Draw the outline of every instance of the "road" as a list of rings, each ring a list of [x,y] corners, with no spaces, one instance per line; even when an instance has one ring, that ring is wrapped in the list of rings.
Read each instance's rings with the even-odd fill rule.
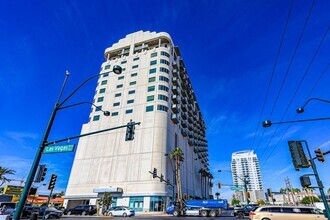
[[[195,220],[196,220],[202,217],[174,217],[171,215],[161,213],[159,214],[139,214],[136,216],[128,218],[118,217],[113,217],[113,219],[176,219]],[[234,220],[237,218],[232,215],[232,211],[225,211],[218,217],[207,217],[202,219],[209,220],[215,219],[222,220]],[[109,219],[109,218],[97,216],[63,216],[63,218],[61,219],[68,220],[73,220],[82,219],[86,220],[99,219]]]

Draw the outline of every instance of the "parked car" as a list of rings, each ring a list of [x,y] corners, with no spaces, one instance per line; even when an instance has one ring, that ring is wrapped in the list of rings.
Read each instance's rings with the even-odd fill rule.
[[[65,211],[65,214],[68,215],[92,215],[96,214],[97,210],[95,205],[79,205],[73,208],[71,208]]]
[[[316,219],[321,220],[325,220],[327,219],[322,212],[322,210],[313,208],[314,207],[292,206],[260,206],[262,207],[258,207],[255,211],[251,211],[249,216],[251,220],[260,220],[264,219],[279,220],[287,219],[294,220],[314,220]]]
[[[250,211],[254,210],[254,209],[260,205],[257,204],[251,204],[247,205],[244,205],[246,206],[234,208],[234,216],[237,216],[238,218],[243,219],[245,216],[249,216]]]
[[[130,216],[128,217],[135,216],[135,211],[129,208],[130,207],[122,206],[115,206],[117,207],[113,207],[108,210],[107,213],[108,216],[121,216],[125,217]]]

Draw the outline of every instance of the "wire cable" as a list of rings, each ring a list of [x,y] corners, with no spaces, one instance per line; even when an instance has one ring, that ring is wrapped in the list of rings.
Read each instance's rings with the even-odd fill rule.
[[[282,121],[286,115],[291,105],[299,90],[305,78],[316,58],[319,51],[322,46],[325,39],[330,29],[330,27],[328,27],[327,30],[323,36],[315,52],[314,53],[312,58],[307,67],[299,83],[297,88],[296,88],[294,93],[289,103],[286,108],[284,113],[281,118],[280,121]],[[260,156],[260,160],[264,154],[264,153],[270,144],[277,131],[279,127],[278,125],[275,130],[266,147],[262,153],[261,158]],[[315,87],[316,86],[312,87],[315,88]],[[286,133],[285,131],[284,135]],[[317,83],[319,82],[318,80]],[[291,124],[290,122],[289,125]]]
[[[285,83],[287,77],[290,69],[291,69],[292,64],[295,57],[296,53],[298,49],[303,35],[307,26],[307,24],[309,20],[310,16],[315,4],[315,0],[313,0],[313,3],[310,9],[307,17],[305,21],[303,29],[300,35],[292,56],[288,67],[285,74],[284,79],[283,79],[281,84],[280,89],[277,96],[274,104],[270,114],[269,118],[271,118],[278,101]]]
[[[273,78],[278,61],[280,53],[283,43],[285,34],[287,29],[288,23],[290,17],[294,2],[294,0],[292,0],[291,3],[290,7],[286,20],[283,32],[281,38],[279,47],[277,51],[277,53],[273,67],[270,80],[268,86],[265,98],[263,103],[262,108],[258,121],[255,131],[253,140],[250,147],[251,149],[254,144],[255,140],[258,133],[259,125],[261,121],[261,118],[264,112],[265,105],[268,98],[269,92],[272,84]],[[264,133],[263,131],[263,133],[255,151],[257,151]]]

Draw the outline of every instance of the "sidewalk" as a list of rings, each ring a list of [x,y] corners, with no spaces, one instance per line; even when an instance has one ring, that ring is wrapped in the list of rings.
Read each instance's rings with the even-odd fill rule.
[[[170,215],[164,212],[135,212],[135,215],[138,216],[170,216]]]

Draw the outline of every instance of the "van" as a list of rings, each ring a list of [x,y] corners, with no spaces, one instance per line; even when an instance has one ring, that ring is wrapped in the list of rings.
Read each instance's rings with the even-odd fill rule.
[[[284,220],[282,219],[289,220],[316,220],[314,219],[323,220],[327,220],[322,211],[323,210],[312,208],[314,207],[294,206],[262,206],[255,209],[256,210],[250,212],[249,216],[251,220]]]

